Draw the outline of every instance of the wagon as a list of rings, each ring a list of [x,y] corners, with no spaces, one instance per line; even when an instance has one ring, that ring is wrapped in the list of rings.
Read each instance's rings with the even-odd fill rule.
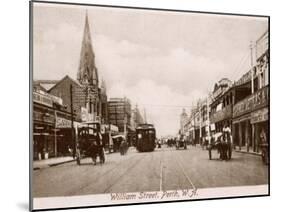
[[[101,165],[105,162],[104,147],[101,135],[100,128],[100,123],[94,122],[90,123],[87,123],[82,126],[81,125],[78,129],[78,139],[76,153],[76,160],[78,165],[82,164],[81,163],[81,159],[87,157],[91,157],[95,165],[97,157],[99,157]]]
[[[176,142],[176,149],[182,148],[187,149],[187,143],[185,139],[177,139]]]

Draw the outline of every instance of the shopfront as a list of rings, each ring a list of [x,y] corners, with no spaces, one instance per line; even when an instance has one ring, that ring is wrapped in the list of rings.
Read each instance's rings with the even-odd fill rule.
[[[54,152],[53,153],[54,148],[52,140],[53,140],[54,133],[55,123],[54,111],[50,108],[41,105],[37,105],[35,102],[34,106],[33,117],[33,154],[34,152],[33,158],[36,159],[46,159],[50,157]]]
[[[269,127],[268,118],[268,86],[266,86],[256,92],[243,100],[234,105],[233,110],[233,136],[234,144],[240,148],[238,149],[246,148],[246,151],[260,152],[261,134],[265,135],[266,138],[268,138]]]
[[[254,151],[259,151],[260,149],[260,145],[262,142],[268,143],[269,133],[269,125],[268,120],[269,122],[268,115],[268,108],[265,108],[258,110],[251,113],[251,125],[252,123],[254,130],[255,128],[255,135],[254,135],[257,141],[256,145],[254,147]],[[262,140],[261,136],[265,136],[264,139],[266,140],[262,141]]]

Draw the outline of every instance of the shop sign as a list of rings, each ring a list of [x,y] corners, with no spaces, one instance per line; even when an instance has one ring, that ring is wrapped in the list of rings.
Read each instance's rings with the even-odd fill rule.
[[[52,107],[53,105],[53,103],[52,99],[48,96],[37,92],[33,92],[33,101],[47,106]]]
[[[56,128],[71,128],[71,120],[68,120],[64,118],[58,117],[56,119],[56,126],[55,124]]]
[[[81,107],[81,118],[83,122],[89,121],[87,120],[88,118],[88,113],[87,108],[83,107]]]
[[[234,105],[233,110],[233,117],[237,117],[238,116],[252,111],[268,105],[268,87],[264,87],[264,88],[259,90],[255,93],[249,97],[244,100],[241,101]]]
[[[262,122],[267,121],[268,119],[268,108],[264,108],[264,109],[259,110],[252,113],[251,114],[251,124]]]
[[[234,124],[238,124],[236,123],[242,122],[248,120],[252,119],[251,118],[251,114],[249,113],[247,114],[246,114],[240,117],[233,119],[232,122]]]
[[[54,124],[55,120],[55,119],[54,115],[48,113],[44,113],[36,111],[33,111],[33,120],[36,121],[44,122]]]
[[[211,124],[210,127],[211,127],[211,131],[215,131],[215,124]]]

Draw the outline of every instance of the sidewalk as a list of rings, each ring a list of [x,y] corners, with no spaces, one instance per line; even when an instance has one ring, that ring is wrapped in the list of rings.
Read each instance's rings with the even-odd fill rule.
[[[33,170],[35,170],[49,167],[59,165],[61,164],[71,162],[76,160],[72,158],[74,157],[69,156],[67,157],[61,157],[46,159],[33,161]]]
[[[239,147],[235,147],[237,148],[233,151],[240,153],[250,154],[258,156],[261,156],[261,152],[257,153],[259,152],[252,152],[254,151],[250,148],[248,152],[246,147],[241,147],[241,150],[239,150]]]
[[[75,161],[76,160],[72,158],[74,157],[68,156],[66,157],[62,157],[52,158],[40,160],[33,161],[33,170],[36,170],[50,167],[66,163]],[[105,154],[109,156],[109,155],[114,154],[121,154],[118,152],[113,153],[108,153],[106,150]],[[129,147],[129,148],[131,152],[133,148],[134,150],[134,147]],[[136,151],[135,149],[134,151]]]

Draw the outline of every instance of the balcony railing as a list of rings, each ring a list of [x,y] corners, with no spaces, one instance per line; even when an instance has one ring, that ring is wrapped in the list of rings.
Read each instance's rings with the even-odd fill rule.
[[[211,123],[215,123],[229,118],[232,118],[232,105],[229,105],[225,107],[221,110],[211,114],[210,117],[210,119]]]

